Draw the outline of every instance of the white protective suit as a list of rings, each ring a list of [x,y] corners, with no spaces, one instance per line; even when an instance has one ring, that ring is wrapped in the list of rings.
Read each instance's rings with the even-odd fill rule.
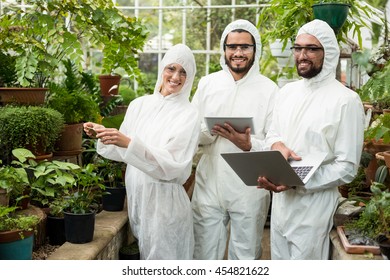
[[[259,73],[259,62],[261,54],[261,45],[259,33],[255,26],[246,20],[237,20],[228,25],[224,31],[220,43],[221,54],[220,63],[223,70],[204,77],[200,80],[197,90],[192,101],[199,109],[201,121],[201,130],[200,143],[204,152],[197,166],[194,192],[192,198],[192,204],[194,215],[195,249],[194,259],[223,259],[227,243],[229,220],[231,224],[228,259],[258,259],[261,254],[261,243],[263,228],[267,218],[271,194],[267,191],[258,189],[254,186],[246,186],[221,156],[220,153],[227,152],[237,152],[241,150],[231,142],[223,137],[212,136],[208,131],[204,122],[204,116],[253,116],[256,134],[251,137],[252,150],[259,150],[263,148],[265,136],[270,124],[275,97],[278,90],[277,85],[269,79]],[[243,29],[248,31],[255,39],[256,44],[254,64],[246,75],[242,79],[235,81],[225,62],[223,45],[228,33],[236,29]]]
[[[364,110],[359,96],[336,80],[335,75],[340,53],[339,47],[334,32],[324,21],[315,20],[303,26],[299,31],[298,35],[305,33],[315,36],[324,48],[324,58],[322,70],[318,75],[310,79],[303,79],[287,84],[280,90],[273,115],[273,121],[266,140],[268,145],[281,141],[301,157],[318,152],[327,152],[327,157],[305,186],[274,194],[272,202],[271,227],[271,259],[329,259],[329,233],[333,225],[333,215],[336,209],[339,195],[338,186],[349,182],[356,176],[362,150],[364,125]]]
[[[196,71],[195,59],[190,49],[181,43],[173,47],[165,54],[160,67],[157,82],[153,94],[140,97],[131,102],[119,131],[132,138],[128,148],[123,148],[98,142],[98,153],[107,158],[127,163],[126,176],[128,211],[132,232],[138,240],[142,259],[192,259],[194,246],[192,212],[189,198],[183,186],[192,171],[192,160],[198,146],[199,126],[197,109],[189,102],[190,93]],[[187,76],[181,92],[164,97],[159,93],[162,82],[162,75],[164,67],[173,63],[178,63],[185,69]]]

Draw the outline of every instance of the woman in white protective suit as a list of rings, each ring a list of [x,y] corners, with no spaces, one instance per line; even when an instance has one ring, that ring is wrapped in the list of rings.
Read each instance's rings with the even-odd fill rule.
[[[84,130],[91,137],[90,127],[96,131],[98,140],[97,151],[100,155],[112,160],[125,162],[127,166],[125,179],[127,194],[129,220],[133,234],[138,239],[141,259],[192,259],[194,243],[192,213],[189,198],[183,186],[191,172],[192,160],[197,148],[199,129],[198,114],[195,108],[188,102],[196,71],[195,59],[191,51],[186,45],[178,44],[169,49],[162,60],[159,71],[158,78],[153,94],[140,97],[131,102],[119,130],[89,122],[84,124]]]
[[[263,177],[259,177],[259,187],[265,189],[274,191],[272,204],[271,225],[271,259],[329,259],[330,238],[329,234],[333,225],[333,216],[336,210],[339,196],[338,186],[352,181],[358,170],[363,143],[364,121],[364,110],[360,99],[356,92],[352,91],[336,80],[336,70],[338,63],[340,51],[334,32],[326,22],[319,20],[315,20],[306,24],[300,28],[293,47],[293,51],[297,72],[303,79],[285,85],[281,90],[276,103],[271,126],[266,141],[272,149],[281,151],[285,158],[299,159],[311,154],[325,153],[326,157],[323,162],[304,186],[275,186]]]

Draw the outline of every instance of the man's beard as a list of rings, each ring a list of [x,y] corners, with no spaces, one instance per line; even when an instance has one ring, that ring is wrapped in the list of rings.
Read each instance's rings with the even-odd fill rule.
[[[318,75],[322,70],[322,65],[319,67],[314,67],[312,63],[312,67],[307,71],[303,71],[299,70],[298,65],[296,65],[297,72],[299,76],[309,79],[314,77]]]
[[[229,60],[225,55],[225,62],[229,69],[233,72],[238,74],[247,73],[250,69],[252,66],[254,62],[254,58],[253,56],[251,60],[249,60],[245,67],[233,67]]]

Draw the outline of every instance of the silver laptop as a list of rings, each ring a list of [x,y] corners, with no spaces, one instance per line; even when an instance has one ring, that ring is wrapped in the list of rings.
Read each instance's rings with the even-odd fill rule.
[[[207,127],[210,132],[210,134],[212,129],[215,125],[219,125],[223,127],[223,123],[228,123],[237,131],[242,133],[246,131],[247,128],[251,128],[251,134],[255,134],[254,126],[253,121],[253,117],[218,117],[212,116],[214,117],[205,117],[205,122]]]
[[[307,183],[310,178],[318,168],[323,161],[327,153],[318,153],[312,154],[302,157],[302,161],[286,161],[282,154],[278,151],[274,150],[272,151],[246,152],[228,153],[222,153],[221,155],[247,186],[257,186],[257,181],[259,176],[264,176],[275,185],[297,186],[301,186]]]

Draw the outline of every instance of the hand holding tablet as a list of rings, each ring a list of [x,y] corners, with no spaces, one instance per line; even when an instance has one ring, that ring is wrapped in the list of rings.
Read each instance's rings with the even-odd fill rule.
[[[211,134],[211,131],[215,125],[224,126],[224,123],[228,123],[237,131],[241,133],[245,132],[247,128],[251,128],[251,134],[255,134],[255,132],[253,122],[253,118],[251,117],[216,117],[212,116],[214,117],[205,117],[205,122],[207,127]]]

